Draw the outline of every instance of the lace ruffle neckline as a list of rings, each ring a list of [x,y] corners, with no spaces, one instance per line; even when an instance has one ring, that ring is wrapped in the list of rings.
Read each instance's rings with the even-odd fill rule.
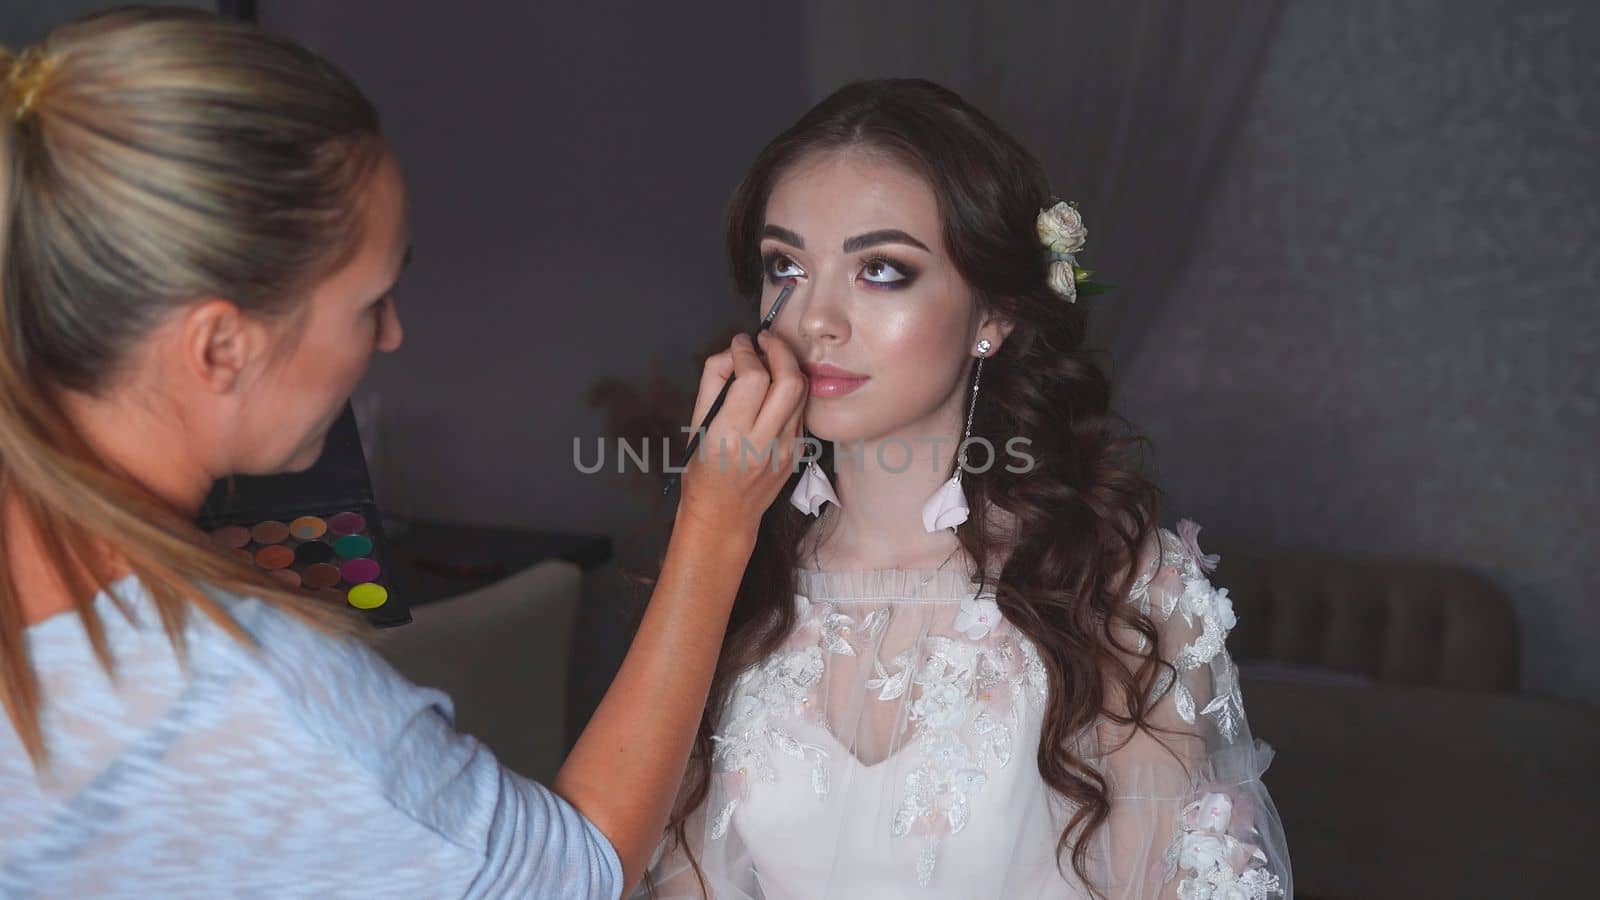
[[[979,592],[979,586],[969,573],[961,569],[948,568],[944,570],[924,569],[878,569],[834,572],[809,569],[796,569],[796,593],[812,601],[839,602],[878,602],[959,601],[971,598]],[[986,595],[994,593],[991,585],[983,589]]]

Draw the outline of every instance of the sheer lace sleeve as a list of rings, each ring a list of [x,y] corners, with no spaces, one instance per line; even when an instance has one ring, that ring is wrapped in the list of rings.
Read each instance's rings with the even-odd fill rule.
[[[1134,732],[1107,724],[1100,729],[1101,767],[1110,788],[1112,809],[1093,856],[1105,867],[1100,881],[1111,898],[1179,898],[1183,900],[1246,900],[1293,896],[1288,855],[1279,817],[1260,778],[1271,758],[1271,749],[1251,739],[1235,669],[1224,642],[1236,619],[1226,589],[1215,589],[1206,576],[1218,560],[1201,554],[1196,541],[1199,527],[1185,520],[1176,534],[1162,529],[1128,598],[1156,622],[1160,657],[1173,666],[1158,680],[1149,717],[1151,730]]]

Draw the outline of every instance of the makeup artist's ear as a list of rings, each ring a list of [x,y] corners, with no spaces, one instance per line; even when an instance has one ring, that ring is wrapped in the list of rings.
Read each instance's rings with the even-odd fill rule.
[[[1014,322],[993,312],[985,314],[981,324],[973,339],[974,346],[979,340],[986,339],[991,343],[990,357],[996,353],[1014,328]]]
[[[185,312],[181,321],[178,342],[185,370],[205,388],[217,393],[226,393],[238,387],[243,376],[264,358],[270,345],[270,337],[265,324],[246,315],[231,301],[216,298],[197,302]]]

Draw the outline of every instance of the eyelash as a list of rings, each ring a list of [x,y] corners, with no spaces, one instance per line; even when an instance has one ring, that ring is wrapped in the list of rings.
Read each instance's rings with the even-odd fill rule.
[[[770,282],[775,283],[794,276],[779,276],[774,272],[780,262],[786,262],[798,269],[799,267],[788,255],[774,251],[763,255],[763,270],[766,277]]]
[[[862,267],[863,271],[872,266],[885,266],[900,274],[901,278],[895,281],[883,282],[868,281],[868,283],[879,289],[894,290],[903,289],[915,281],[917,274],[916,270],[910,266],[898,260],[885,256],[874,256],[863,261]]]
[[[899,273],[903,277],[894,281],[882,282],[867,280],[864,282],[875,289],[888,290],[898,290],[906,288],[915,281],[918,273],[916,269],[898,260],[887,256],[879,255],[862,260],[861,271],[876,265],[887,267]],[[765,255],[763,259],[763,269],[768,280],[775,284],[781,281],[796,276],[788,275],[780,276],[775,273],[780,263],[787,263],[805,273],[787,254],[774,251]]]

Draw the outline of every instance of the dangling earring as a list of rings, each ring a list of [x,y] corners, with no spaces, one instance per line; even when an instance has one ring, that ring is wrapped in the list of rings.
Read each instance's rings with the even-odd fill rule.
[[[833,487],[824,470],[813,459],[808,461],[807,466],[790,497],[792,505],[808,516],[816,516],[824,504],[830,502],[838,505],[839,501]]]
[[[972,425],[984,361],[993,346],[987,338],[978,340],[975,349],[979,354],[974,375],[970,400],[962,441],[958,448],[954,474],[925,503],[922,513],[923,522],[926,532],[933,533],[948,528],[952,530],[967,520],[970,510],[961,482],[965,462],[967,442],[970,438]]]

